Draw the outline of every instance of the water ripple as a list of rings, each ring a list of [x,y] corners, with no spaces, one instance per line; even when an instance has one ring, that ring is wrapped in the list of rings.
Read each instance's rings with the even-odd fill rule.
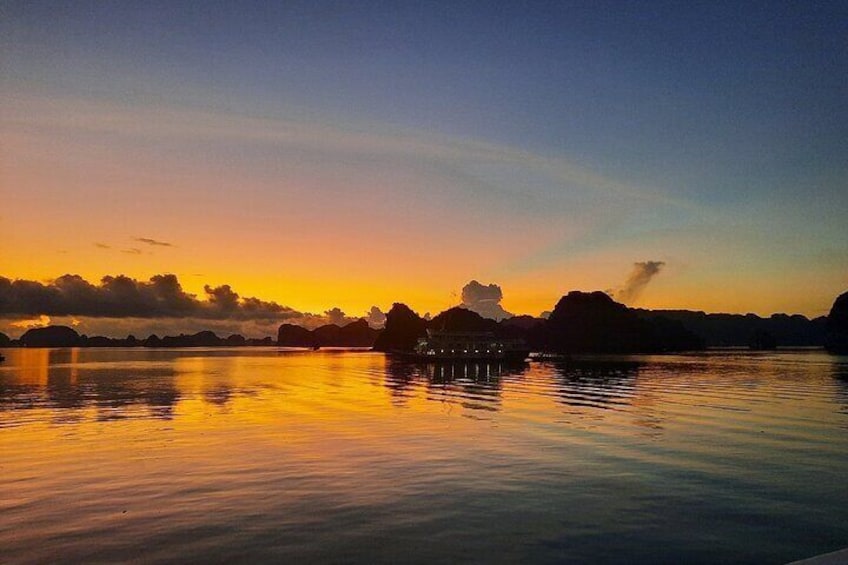
[[[7,350],[0,371],[0,543],[6,562],[121,561],[130,556],[143,562],[203,561],[440,562],[618,562],[622,554],[635,562],[782,562],[835,549],[848,540],[848,494],[842,489],[848,444],[848,365],[820,352],[753,355],[732,352],[679,356],[590,357],[516,365],[490,364],[415,365],[364,352],[297,353],[273,350]]]

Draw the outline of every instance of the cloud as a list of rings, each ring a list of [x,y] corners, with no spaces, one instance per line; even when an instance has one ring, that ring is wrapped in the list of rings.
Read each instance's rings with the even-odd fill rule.
[[[364,317],[368,323],[371,328],[380,329],[384,327],[387,319],[386,315],[380,308],[376,306],[372,306],[370,310],[368,311]]]
[[[609,292],[616,300],[625,304],[630,304],[638,299],[652,278],[657,275],[665,264],[663,261],[645,261],[633,263],[633,269],[624,284],[622,288]]]
[[[474,279],[463,287],[462,292],[462,306],[477,313],[486,318],[490,318],[499,321],[513,316],[513,314],[505,310],[500,304],[503,294],[500,286],[495,284],[484,285]]]
[[[230,285],[223,285],[215,288],[205,285],[203,290],[208,294],[208,299],[210,304],[224,312],[231,312],[239,309],[239,295],[231,289]]]
[[[171,243],[157,240],[149,238],[134,238],[134,242],[135,241],[146,244],[152,246],[171,247],[175,246]]]
[[[240,297],[228,284],[216,287],[204,286],[207,300],[201,300],[183,290],[177,277],[173,274],[155,275],[147,281],[137,280],[123,275],[103,277],[97,286],[76,275],[67,274],[47,283],[25,280],[12,280],[0,276],[0,315],[119,317],[155,318],[174,317],[192,317],[206,319],[284,319],[294,317],[311,316],[282,305],[250,297]]]
[[[51,322],[51,318],[45,315],[41,315],[36,318],[18,320],[10,323],[11,327],[26,329],[49,326]]]
[[[127,248],[129,249],[124,249],[120,251],[123,253],[137,255],[143,254],[142,253],[141,249],[135,248]]]
[[[204,286],[205,300],[186,292],[174,274],[155,275],[145,282],[122,275],[103,277],[98,284],[93,284],[78,275],[67,274],[51,281],[41,282],[21,279],[15,280],[0,276],[0,325],[14,331],[51,323],[72,324],[76,322],[84,333],[123,336],[130,332],[141,336],[153,333],[176,333],[211,329],[222,334],[239,333],[250,336],[274,335],[280,323],[291,323],[310,328],[332,323],[342,326],[358,319],[346,315],[340,308],[334,307],[321,314],[302,312],[287,306],[253,297],[241,297],[230,285]],[[373,308],[370,314],[376,315]]]
[[[344,311],[337,307],[325,311],[324,316],[327,324],[334,324],[338,326],[344,326],[359,319],[357,318],[347,316]]]
[[[101,249],[111,249],[113,248],[109,245],[103,243],[97,242],[96,243],[95,241],[94,246]]]

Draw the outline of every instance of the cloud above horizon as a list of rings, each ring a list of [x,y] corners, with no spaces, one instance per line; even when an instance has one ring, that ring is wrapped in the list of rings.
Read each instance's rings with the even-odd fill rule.
[[[366,313],[365,317],[370,327],[377,329],[382,329],[385,325],[387,317],[385,313],[377,306],[372,306],[370,310]]]
[[[501,287],[494,283],[486,285],[482,284],[476,280],[472,280],[463,287],[461,296],[462,300],[462,306],[479,314],[484,317],[499,321],[514,315],[503,308],[500,303],[503,297],[503,293]]]
[[[0,276],[0,316],[10,328],[45,325],[55,319],[78,317],[87,319],[90,325],[100,328],[110,327],[120,318],[120,323],[115,326],[122,328],[133,325],[127,321],[136,320],[135,326],[150,327],[150,320],[173,320],[164,326],[170,327],[181,323],[196,327],[198,323],[211,324],[234,331],[246,323],[266,330],[283,321],[313,328],[327,323],[345,324],[356,319],[347,317],[339,308],[332,308],[321,314],[302,312],[290,307],[252,297],[242,297],[228,285],[204,286],[205,299],[201,299],[183,289],[176,275],[170,274],[155,275],[146,281],[134,279],[123,275],[103,277],[98,284],[93,284],[78,275],[67,274],[46,283],[20,279],[14,280]],[[109,320],[108,325],[96,320]]]
[[[629,305],[637,300],[641,295],[646,287],[650,282],[661,270],[665,266],[665,262],[648,260],[643,262],[634,262],[632,270],[622,287],[610,292],[615,300]]]

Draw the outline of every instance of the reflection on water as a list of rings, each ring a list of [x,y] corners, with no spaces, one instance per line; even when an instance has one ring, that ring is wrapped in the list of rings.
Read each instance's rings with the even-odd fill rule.
[[[391,358],[387,361],[385,375],[385,385],[391,392],[395,405],[402,405],[407,398],[416,396],[420,390],[425,390],[427,399],[450,403],[456,403],[471,410],[482,410],[497,411],[500,398],[502,380],[518,378],[528,369],[529,365],[523,362],[484,361],[417,363]]]
[[[92,416],[99,420],[121,419],[132,415],[132,409],[144,406],[146,415],[169,420],[180,397],[174,381],[176,374],[173,367],[154,364],[138,366],[129,370],[125,365],[115,366],[108,361],[82,363],[79,349],[17,349],[7,352],[12,370],[0,375],[0,410],[41,409],[55,409],[52,417],[56,423],[78,421],[85,412],[93,411]]]
[[[0,541],[4,562],[96,561],[431,562],[622,562],[768,562],[781,563],[848,545],[848,491],[843,488],[848,446],[848,359],[819,353],[709,353],[687,356],[592,357],[527,364],[415,364],[361,351],[292,352],[274,348],[157,350],[139,349],[7,349],[0,371]]]
[[[619,405],[628,404],[634,395],[635,383],[641,363],[636,361],[603,359],[595,361],[594,360],[571,360],[554,364],[554,369],[559,377],[560,383],[557,391],[563,403],[570,406],[593,406],[612,409]]]

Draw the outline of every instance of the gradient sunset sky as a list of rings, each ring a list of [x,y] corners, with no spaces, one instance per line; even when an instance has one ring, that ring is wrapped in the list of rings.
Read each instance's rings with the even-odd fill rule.
[[[460,289],[471,279],[502,286],[506,310],[537,315],[569,290],[611,290],[623,284],[636,261],[666,263],[632,306],[733,312],[825,314],[848,283],[848,2],[174,2],[0,1],[0,194],[0,276],[46,281],[70,272],[96,283],[102,276],[124,274],[142,281],[161,273],[175,273],[186,290],[203,296],[203,285],[230,285],[238,292],[314,313],[338,306],[351,316],[398,301],[434,313],[458,303]]]

